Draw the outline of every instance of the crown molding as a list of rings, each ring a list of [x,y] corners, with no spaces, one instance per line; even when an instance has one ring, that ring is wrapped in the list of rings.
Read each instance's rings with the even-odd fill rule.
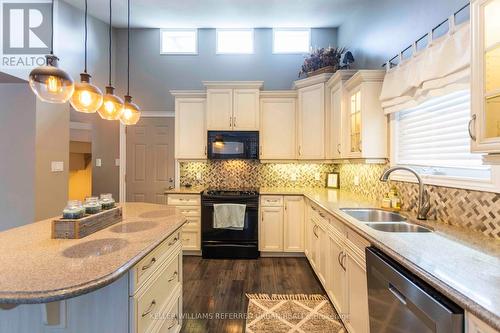
[[[204,90],[170,90],[169,93],[175,97],[198,98],[205,98],[206,96],[206,91]]]
[[[339,70],[334,73],[334,74],[327,82],[326,84],[328,88],[331,88],[340,82],[345,81],[346,81],[352,77],[357,71],[355,70]]]
[[[297,91],[295,90],[271,90],[269,91],[261,91],[260,93],[260,97],[263,98],[296,98],[297,96]]]
[[[207,89],[228,88],[251,89],[260,89],[264,86],[264,81],[202,81],[202,83]]]
[[[354,88],[362,83],[373,82],[383,82],[387,70],[358,70],[352,77],[346,81],[345,85],[348,90]]]
[[[333,73],[321,73],[323,74],[314,75],[314,76],[299,80],[293,82],[293,89],[298,89],[302,88],[321,83],[324,83],[328,81],[333,75]]]

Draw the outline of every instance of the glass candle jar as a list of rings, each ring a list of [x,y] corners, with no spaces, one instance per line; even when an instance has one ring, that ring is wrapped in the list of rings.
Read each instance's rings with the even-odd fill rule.
[[[102,208],[101,204],[99,201],[98,197],[86,197],[84,205],[86,214],[95,214],[101,212]]]
[[[115,207],[115,201],[112,196],[113,195],[109,193],[107,194],[101,194],[100,197],[100,201],[103,210],[107,210]]]
[[[76,200],[72,200],[68,201],[66,206],[63,210],[63,219],[79,219],[85,216],[85,209],[80,201]]]

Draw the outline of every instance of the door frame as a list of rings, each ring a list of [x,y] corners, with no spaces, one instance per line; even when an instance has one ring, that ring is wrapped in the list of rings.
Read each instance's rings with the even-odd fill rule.
[[[126,156],[126,125],[120,123],[120,127],[119,148],[119,161],[120,159],[119,168],[119,202],[122,203],[126,202],[126,167],[127,163]],[[153,118],[166,117],[175,117],[175,111],[141,111],[141,117],[149,117]],[[177,174],[177,163],[175,163],[175,174]]]

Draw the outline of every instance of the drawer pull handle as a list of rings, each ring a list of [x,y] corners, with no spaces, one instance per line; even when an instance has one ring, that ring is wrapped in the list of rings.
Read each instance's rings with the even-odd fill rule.
[[[143,271],[148,269],[155,264],[156,260],[156,259],[157,258],[153,257],[150,262],[150,263],[142,267],[142,269]]]
[[[156,301],[154,300],[153,300],[146,311],[142,313],[142,315],[140,316],[144,317],[151,313],[156,305]]]
[[[178,239],[176,236],[169,244],[168,242],[168,246],[171,246],[175,244],[178,240]]]
[[[168,282],[174,281],[173,280],[177,277],[178,273],[179,272],[175,271],[172,276],[172,278],[171,276],[168,280]]]
[[[167,327],[168,330],[174,327],[178,322],[178,316],[176,315],[175,314],[174,319],[171,324]]]

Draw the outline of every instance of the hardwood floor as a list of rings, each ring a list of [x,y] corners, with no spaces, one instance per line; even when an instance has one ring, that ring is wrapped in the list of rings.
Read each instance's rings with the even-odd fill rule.
[[[326,294],[305,258],[260,258],[256,260],[212,260],[196,257],[184,256],[183,277],[184,281],[183,292],[183,300],[184,322],[181,332],[188,333],[235,333],[244,332],[245,326],[245,315],[248,303],[245,293],[294,294]]]

